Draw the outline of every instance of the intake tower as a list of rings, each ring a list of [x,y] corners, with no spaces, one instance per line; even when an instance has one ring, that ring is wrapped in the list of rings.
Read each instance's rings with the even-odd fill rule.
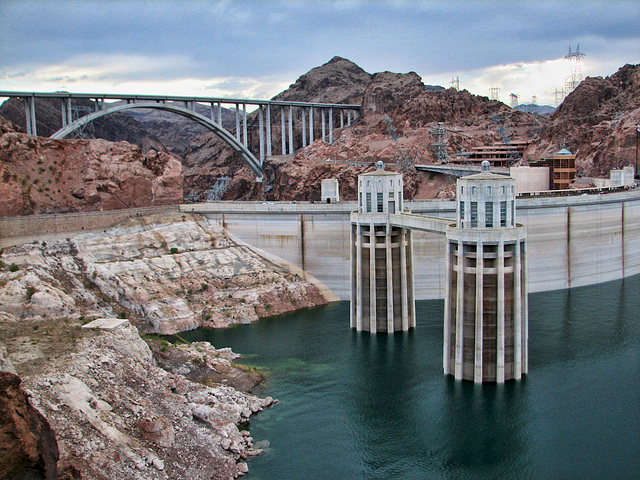
[[[515,179],[489,173],[489,162],[483,161],[481,173],[458,179],[456,223],[447,228],[446,282],[443,357],[444,373],[454,375],[456,379],[472,380],[477,383],[498,382],[519,378],[528,371],[528,317],[526,263],[526,234],[523,226],[515,224]]]
[[[411,229],[392,225],[388,216],[403,212],[403,183],[402,174],[385,171],[383,163],[378,161],[376,171],[358,176],[358,210],[352,217],[351,232],[351,327],[361,331],[368,331],[372,333],[383,332],[405,331],[415,326],[415,308],[413,274],[413,259],[411,235]]]

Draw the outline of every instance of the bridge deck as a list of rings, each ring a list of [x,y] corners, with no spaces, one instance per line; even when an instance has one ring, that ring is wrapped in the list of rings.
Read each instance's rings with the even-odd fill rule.
[[[416,170],[421,171],[426,171],[450,175],[460,177],[480,173],[481,169],[480,165],[454,164],[450,163],[448,164],[415,165]],[[493,173],[504,175],[509,175],[510,173],[508,168],[499,168],[493,167],[489,170]]]
[[[0,98],[27,98],[31,97],[42,98],[108,100],[128,100],[146,102],[185,102],[208,103],[235,104],[287,106],[323,108],[337,108],[355,110],[360,110],[361,105],[353,104],[343,104],[312,102],[287,101],[279,100],[268,100],[237,98],[188,96],[155,95],[129,94],[85,93],[57,92],[38,92],[16,91],[0,91]]]
[[[408,213],[394,214],[364,213],[352,212],[350,221],[362,224],[377,224],[375,225],[388,224],[398,227],[440,234],[445,234],[447,226],[451,225],[454,221],[450,219],[445,219],[437,217]]]

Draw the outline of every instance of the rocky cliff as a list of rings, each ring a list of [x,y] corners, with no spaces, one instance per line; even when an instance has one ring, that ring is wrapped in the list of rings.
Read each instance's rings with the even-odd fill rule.
[[[183,179],[182,166],[179,159],[167,153],[150,150],[143,154],[140,148],[125,142],[114,143],[103,140],[56,140],[19,133],[9,122],[2,121],[0,134],[0,216],[42,213],[104,210],[179,203],[183,196]]]
[[[551,156],[565,145],[575,154],[578,171],[586,176],[607,176],[610,169],[635,164],[636,144],[636,126],[640,120],[640,65],[626,65],[609,77],[587,77],[564,101],[552,116],[548,124],[542,128],[539,136],[526,153],[533,159]]]
[[[153,336],[148,339],[152,352],[137,332],[170,334],[202,326],[223,327],[328,302],[316,284],[293,273],[287,266],[225,235],[221,228],[196,215],[172,215],[131,219],[101,233],[78,235],[63,241],[46,241],[7,248],[0,255],[0,341],[0,369],[21,375],[26,395],[16,393],[20,381],[7,373],[5,385],[0,378],[0,410],[27,412],[33,406],[47,419],[44,423],[30,413],[34,419],[29,425],[3,414],[0,424],[0,450],[15,459],[10,468],[43,471],[59,449],[58,478],[117,479],[233,478],[246,472],[245,460],[269,443],[255,443],[248,432],[240,429],[252,414],[274,403],[244,392],[261,379],[233,362],[238,357],[227,349],[217,349],[206,343],[175,346]],[[33,441],[50,423],[53,440],[40,447]],[[20,435],[6,434],[17,442],[3,442],[3,432],[19,431]]]
[[[9,350],[24,381],[24,391],[17,390],[20,380],[15,374],[0,372],[0,409],[2,413],[0,436],[0,450],[4,467],[1,478],[92,479],[168,479],[185,478],[226,480],[247,473],[246,458],[261,453],[260,447],[268,442],[255,444],[248,431],[241,427],[255,413],[275,403],[270,397],[262,399],[224,384],[203,385],[159,367],[150,349],[126,320],[105,330],[83,328],[72,319],[62,323],[40,319],[20,320],[23,327],[28,323],[29,329],[17,335],[15,325],[2,318],[0,325]],[[227,351],[194,344],[186,348],[190,354],[184,366],[207,365],[211,368],[224,364]],[[46,363],[36,356],[42,351],[47,351]],[[68,345],[55,346],[54,336]],[[27,362],[38,363],[37,370]],[[180,348],[169,346],[166,351]]]
[[[21,379],[15,373],[0,370],[0,478],[38,478],[55,480],[57,473],[57,464],[59,453],[55,435],[48,422],[38,410],[34,408],[29,400],[29,396],[21,387]]]
[[[303,281],[284,264],[277,264],[248,246],[238,243],[224,234],[219,226],[210,223],[204,218],[192,215],[169,214],[133,218],[103,232],[77,235],[66,241],[34,243],[9,248],[0,257],[4,265],[2,273],[3,286],[0,290],[0,310],[13,317],[74,318],[113,317],[124,315],[144,332],[170,334],[203,326],[218,327],[249,323],[265,317],[328,302],[313,283]],[[16,272],[7,271],[7,265],[16,265]]]

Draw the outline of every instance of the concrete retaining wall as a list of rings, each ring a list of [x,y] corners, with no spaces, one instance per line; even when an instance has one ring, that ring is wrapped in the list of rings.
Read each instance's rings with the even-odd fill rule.
[[[41,240],[45,237],[52,238],[70,236],[74,233],[96,230],[101,230],[128,218],[136,216],[145,216],[157,213],[168,212],[179,212],[179,206],[168,206],[115,210],[100,212],[87,212],[68,214],[37,215],[10,217],[0,217],[0,247],[6,247],[22,243]]]

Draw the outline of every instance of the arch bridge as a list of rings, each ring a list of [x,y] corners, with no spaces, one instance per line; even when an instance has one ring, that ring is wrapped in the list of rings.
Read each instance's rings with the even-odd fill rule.
[[[263,176],[263,165],[266,157],[271,156],[279,143],[282,155],[294,155],[295,144],[304,147],[313,142],[316,134],[326,143],[333,143],[334,128],[349,126],[359,118],[360,105],[229,98],[141,95],[95,94],[60,92],[49,93],[0,91],[0,98],[18,98],[24,101],[27,134],[37,135],[36,99],[60,99],[62,128],[50,136],[59,140],[82,128],[93,120],[115,112],[136,109],[157,109],[177,114],[197,123],[214,133],[234,149],[256,174],[259,182]],[[248,131],[248,111],[252,107],[257,107],[259,141],[257,148],[250,145]],[[235,133],[227,129],[222,124],[222,105],[235,110]],[[94,107],[78,115],[79,109],[73,108],[73,100],[90,100]],[[300,138],[294,138],[294,124],[297,120],[301,122]],[[320,112],[320,125],[314,123],[314,112]],[[279,136],[272,131],[280,127]],[[298,109],[301,115],[294,115],[294,109]]]

